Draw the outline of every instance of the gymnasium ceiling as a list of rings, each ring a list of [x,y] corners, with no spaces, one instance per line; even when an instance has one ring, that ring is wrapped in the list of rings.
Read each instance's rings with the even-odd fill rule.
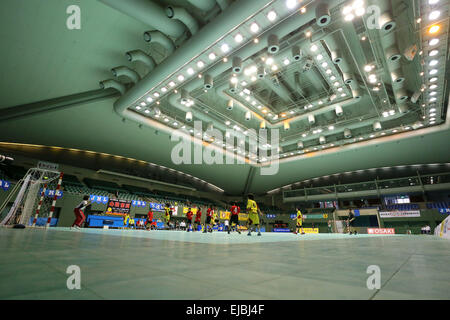
[[[43,1],[3,0],[0,15],[0,33],[3,43],[1,53],[0,141],[63,147],[118,155],[154,163],[196,176],[232,194],[251,191],[261,193],[299,181],[340,172],[401,165],[446,162],[450,160],[448,112],[448,60],[449,0],[441,0],[430,6],[429,0],[399,1],[314,1],[258,0],[218,1],[82,0],[49,0]],[[247,151],[239,155],[246,158],[246,164],[222,165],[175,165],[171,159],[171,150],[177,143],[170,140],[171,132],[185,126],[187,135],[195,122],[188,121],[190,112],[194,121],[201,120],[205,143],[210,143],[213,128],[225,136],[225,130],[239,129]],[[252,131],[262,127],[279,130],[281,148],[262,156],[247,154]],[[81,30],[69,30],[66,26],[67,8],[75,3],[81,9]],[[280,166],[277,175],[261,175],[260,168],[279,152]],[[370,5],[380,9],[380,29],[372,28]],[[140,61],[129,61],[124,53],[140,49]],[[167,6],[174,8],[174,19],[167,18]],[[144,41],[144,31],[151,31],[151,42]],[[417,49],[410,60],[407,53],[415,44]],[[119,76],[115,77],[110,70],[119,66]],[[431,25],[440,26],[436,33],[430,34]],[[233,151],[215,140],[218,148]],[[104,82],[106,89],[99,89],[99,81],[111,80]],[[233,67],[240,67],[241,72],[233,72]],[[217,56],[214,60],[209,59],[212,52]],[[200,60],[205,64],[200,68],[197,64]]]

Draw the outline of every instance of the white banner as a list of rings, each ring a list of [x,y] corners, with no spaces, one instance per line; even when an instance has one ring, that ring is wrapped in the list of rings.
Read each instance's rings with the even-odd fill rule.
[[[59,166],[58,164],[44,161],[39,161],[37,165],[37,168],[45,170],[51,170],[58,171]]]
[[[403,218],[420,217],[420,211],[418,210],[414,210],[416,211],[381,211],[379,212],[380,218]]]
[[[435,228],[434,233],[437,236],[443,238],[450,239],[450,216],[449,216],[439,225]]]

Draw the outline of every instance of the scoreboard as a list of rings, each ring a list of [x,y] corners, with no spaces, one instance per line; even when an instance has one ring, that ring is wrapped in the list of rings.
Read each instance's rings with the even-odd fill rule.
[[[130,212],[131,205],[131,201],[120,200],[116,200],[110,199],[107,206],[106,214],[117,215],[124,215]]]

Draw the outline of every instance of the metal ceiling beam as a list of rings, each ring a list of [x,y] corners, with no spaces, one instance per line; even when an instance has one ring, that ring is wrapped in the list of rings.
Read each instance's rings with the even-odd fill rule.
[[[109,89],[101,89],[84,92],[61,97],[41,101],[17,106],[9,107],[1,109],[0,117],[0,121],[15,120],[35,115],[41,115],[48,112],[58,111],[77,106],[82,104],[89,103],[105,99],[119,97],[120,95],[117,90],[111,88]]]

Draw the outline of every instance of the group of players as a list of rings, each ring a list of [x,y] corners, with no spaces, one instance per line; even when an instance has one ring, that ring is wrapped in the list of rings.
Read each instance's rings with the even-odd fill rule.
[[[200,207],[198,207],[195,215],[195,219],[193,222],[194,215],[192,208],[188,208],[186,215],[187,222],[186,227],[187,233],[191,228],[194,232],[200,225],[202,228],[204,233],[213,232],[214,224],[219,221],[217,213],[212,206],[209,206],[206,212],[206,218],[203,226],[201,222],[202,213]],[[252,194],[247,195],[247,206],[246,206],[248,217],[246,226],[248,231],[249,237],[254,228],[258,231],[257,235],[261,237],[260,226],[260,217],[262,213],[257,204]],[[238,217],[240,212],[240,207],[234,202],[230,209],[231,214],[229,220],[225,220],[225,224],[228,234],[234,231],[240,234]],[[164,221],[167,227],[170,228],[170,223],[172,214],[172,210],[170,204],[166,204],[164,210]],[[153,229],[152,225],[154,225],[153,218],[153,212],[150,210],[148,214],[146,223],[147,229]]]

